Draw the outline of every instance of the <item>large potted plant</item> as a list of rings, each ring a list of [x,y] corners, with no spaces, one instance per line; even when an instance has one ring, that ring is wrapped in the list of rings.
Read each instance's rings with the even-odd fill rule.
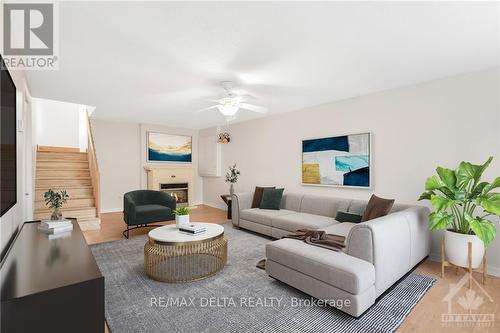
[[[44,193],[44,200],[46,205],[51,212],[51,220],[62,220],[62,214],[60,209],[69,197],[66,190],[56,191],[50,189]]]
[[[500,193],[492,191],[500,186],[500,177],[496,177],[493,182],[480,181],[482,176],[494,157],[490,157],[483,165],[477,165],[462,161],[455,170],[440,167],[436,168],[437,176],[428,177],[425,184],[425,191],[418,200],[430,200],[435,211],[430,214],[429,219],[430,230],[437,230],[445,229],[445,249],[447,260],[457,266],[468,267],[468,242],[472,242],[472,268],[477,268],[481,263],[485,249],[494,239],[496,235],[496,226],[488,217],[500,215]]]

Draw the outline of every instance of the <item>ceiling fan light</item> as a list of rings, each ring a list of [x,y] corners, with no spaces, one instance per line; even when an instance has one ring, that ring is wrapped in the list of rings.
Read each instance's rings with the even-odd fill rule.
[[[225,116],[234,116],[237,112],[240,106],[240,105],[239,101],[231,99],[229,99],[225,101],[224,100],[222,104],[217,106],[220,112]]]

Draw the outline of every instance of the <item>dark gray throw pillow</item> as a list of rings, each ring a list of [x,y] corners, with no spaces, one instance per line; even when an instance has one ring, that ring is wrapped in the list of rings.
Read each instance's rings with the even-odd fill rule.
[[[253,198],[251,206],[251,208],[259,208],[262,200],[262,197],[264,189],[275,189],[275,187],[261,187],[257,186],[255,189]]]
[[[363,222],[387,215],[390,211],[395,201],[394,199],[386,199],[375,196],[377,195],[372,195],[363,214],[362,221]]]
[[[263,191],[262,200],[260,204],[260,209],[268,209],[279,210],[280,208],[282,198],[284,189],[282,188],[280,189],[264,189]]]
[[[346,222],[357,223],[361,222],[362,216],[362,215],[355,214],[341,211],[338,211],[335,218],[338,222]]]

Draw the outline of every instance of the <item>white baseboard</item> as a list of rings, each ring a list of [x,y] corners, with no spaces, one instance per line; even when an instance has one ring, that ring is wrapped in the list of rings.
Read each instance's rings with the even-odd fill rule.
[[[123,209],[121,208],[110,208],[108,209],[101,209],[101,213],[110,213],[123,212]]]
[[[500,277],[500,267],[493,266],[489,265],[487,265],[487,273],[490,275],[497,276],[495,277]],[[429,260],[437,262],[440,262],[441,260],[441,254],[435,253],[430,253],[429,258]]]

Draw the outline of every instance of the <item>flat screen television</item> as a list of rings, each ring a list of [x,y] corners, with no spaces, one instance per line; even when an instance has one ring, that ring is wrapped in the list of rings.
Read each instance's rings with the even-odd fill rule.
[[[16,88],[11,76],[6,67],[1,54],[0,56],[0,72],[1,76],[0,83],[0,167],[0,192],[1,212],[0,216],[3,216],[10,208],[16,204],[17,200],[17,165],[16,152],[17,148],[16,135]]]

